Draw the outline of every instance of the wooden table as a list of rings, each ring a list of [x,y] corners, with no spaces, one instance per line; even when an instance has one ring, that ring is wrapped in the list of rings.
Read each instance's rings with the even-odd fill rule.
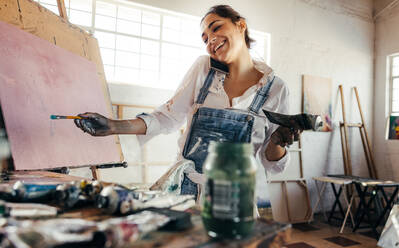
[[[253,233],[247,238],[240,240],[218,240],[210,238],[207,234],[203,226],[201,218],[198,210],[191,210],[192,215],[191,219],[193,224],[192,228],[182,231],[158,231],[152,232],[146,235],[140,240],[136,241],[132,247],[211,247],[281,247],[289,241],[291,233],[291,224],[282,224],[262,219],[257,219]],[[79,177],[70,176],[57,173],[41,171],[34,172],[14,172],[7,181],[11,183],[17,180],[22,180],[28,183],[40,182],[57,183],[67,182],[80,179]],[[59,218],[81,218],[95,221],[99,221],[112,217],[102,214],[99,209],[89,208],[85,208],[66,212],[60,215]]]
[[[377,239],[381,234],[379,230],[377,230],[381,222],[385,222],[387,218],[386,214],[387,215],[393,206],[396,199],[397,200],[399,189],[399,182],[388,181],[371,179],[355,179],[354,182],[357,193],[359,195],[360,201],[355,214],[356,224],[353,229],[353,231],[362,228],[371,228]],[[375,209],[377,211],[372,211],[371,206],[373,203],[376,204]],[[360,226],[364,220],[368,225]],[[372,219],[373,213],[371,212],[375,212],[376,219]],[[380,206],[379,212],[377,206]],[[386,191],[392,191],[389,193]],[[367,219],[364,218],[367,216]]]
[[[329,176],[325,176],[321,177],[312,177],[315,181],[316,188],[318,192],[318,199],[313,209],[312,213],[312,217],[317,208],[319,203],[321,203],[322,211],[326,220],[325,210],[322,201],[322,197],[325,190],[327,184],[330,183],[332,187],[335,198],[335,200],[328,219],[328,223],[334,217],[333,215],[335,211],[336,206],[338,206],[339,210],[343,217],[343,221],[341,226],[340,233],[342,233],[345,226],[348,215],[349,214],[351,218],[351,222],[353,227],[355,225],[354,218],[351,211],[351,207],[354,199],[354,194],[351,195],[349,202],[347,196],[347,191],[346,186],[352,184],[352,179]],[[345,212],[340,202],[340,196],[343,191],[344,199],[347,207]],[[322,188],[320,191],[317,182],[322,183]],[[336,190],[335,185],[339,185],[339,191]]]
[[[284,224],[275,222],[261,218],[257,219],[253,233],[247,238],[240,240],[221,240],[213,239],[207,235],[202,223],[201,217],[198,210],[192,211],[191,219],[193,226],[183,231],[176,231],[160,230],[152,232],[146,235],[129,247],[135,247],[152,248],[159,247],[163,248],[170,247],[182,248],[187,247],[207,247],[211,248],[234,247],[250,247],[267,248],[282,247],[291,240],[291,224]],[[90,209],[77,210],[64,213],[59,217],[74,218],[82,218],[94,221],[100,221],[111,217],[102,214],[98,209]]]
[[[220,247],[257,247],[261,248],[282,247],[291,239],[291,224],[282,224],[262,219],[257,220],[253,233],[247,238],[240,240],[218,240],[210,238],[203,227],[200,215],[193,215],[192,217],[193,227],[185,231],[177,232],[158,231],[150,233],[142,239],[136,242],[135,246],[148,248],[157,247],[203,247],[215,248]]]
[[[64,183],[76,180],[81,180],[83,179],[90,180],[90,179],[58,173],[46,171],[14,171],[6,174],[2,174],[2,176],[0,179],[0,184],[6,184],[10,185],[20,180],[26,183],[44,183],[49,184]]]

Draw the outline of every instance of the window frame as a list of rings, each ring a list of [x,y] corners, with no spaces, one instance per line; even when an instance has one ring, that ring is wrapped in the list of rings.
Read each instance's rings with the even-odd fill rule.
[[[95,36],[95,31],[114,35],[115,39],[115,43],[113,48],[99,47],[101,49],[111,49],[114,55],[113,64],[106,64],[102,60],[104,68],[113,68],[113,78],[106,77],[107,83],[130,85],[136,85],[146,87],[155,87],[158,89],[173,89],[177,87],[177,85],[170,85],[166,83],[162,86],[163,71],[162,62],[166,59],[163,55],[162,48],[164,44],[179,46],[179,49],[199,49],[199,54],[206,54],[206,51],[202,44],[202,40],[198,34],[198,44],[186,44],[182,42],[177,42],[164,40],[163,33],[164,25],[164,16],[171,16],[184,19],[185,20],[196,21],[200,22],[201,18],[182,13],[167,10],[133,2],[122,0],[91,0],[91,13],[87,10],[82,10],[71,8],[71,0],[64,0],[65,2],[67,16],[70,18],[71,10],[82,12],[87,14],[91,14],[91,26],[82,25],[78,24],[74,24],[86,31]],[[160,15],[159,31],[159,38],[151,38],[143,36],[141,29],[139,35],[118,32],[116,26],[114,31],[112,31],[96,27],[96,15],[105,16],[101,14],[97,14],[97,9],[96,7],[97,1],[103,2],[116,5],[117,7],[115,15],[115,21],[117,26],[117,19],[126,20],[122,18],[118,18],[119,7],[129,7],[140,10],[142,13],[146,11]],[[133,52],[140,57],[138,67],[134,66],[129,67],[125,66],[117,65],[116,61],[117,59],[117,51],[123,51],[117,47],[117,35],[144,40],[158,42],[159,44],[159,52],[157,56],[158,60],[157,76],[154,80],[155,86],[151,84],[141,83],[140,74],[147,70],[141,66],[141,57],[143,54],[140,47],[139,52]],[[250,36],[254,35],[258,37],[262,37],[264,43],[263,54],[259,54],[254,49],[253,54],[265,61],[269,66],[270,62],[271,38],[270,33],[263,32],[249,29]],[[117,68],[122,69],[134,70],[138,72],[138,79],[133,79],[130,81],[122,81],[117,79],[116,70]],[[50,5],[56,7],[51,4],[41,2],[44,0],[34,0],[45,6]],[[141,14],[140,22],[132,21],[142,26],[143,24],[143,15]],[[172,59],[178,60],[178,57]],[[181,33],[182,29],[178,32]]]
[[[128,2],[121,0],[99,0],[100,1],[126,7],[132,7],[141,11],[149,11],[160,15],[160,21],[159,25],[160,31],[158,39],[142,36],[142,34],[138,35],[122,33],[117,31],[112,31],[99,28],[96,27],[95,18],[97,14],[96,11],[96,6],[97,0],[92,0],[92,9],[91,13],[92,17],[91,26],[86,26],[75,24],[85,30],[91,34],[95,36],[95,31],[116,35],[122,35],[128,37],[151,41],[159,42],[158,66],[157,75],[157,82],[161,82],[161,78],[162,74],[161,72],[162,68],[161,64],[162,62],[162,45],[163,43],[180,46],[181,47],[197,49],[202,49],[202,47],[198,46],[183,44],[176,42],[163,40],[163,20],[165,15],[170,15],[199,21],[201,19],[198,17],[192,16],[185,14],[170,11],[140,4],[132,2]],[[119,81],[115,79],[110,79],[106,78],[107,83],[119,84],[128,85],[134,85],[146,87],[155,87],[151,85],[146,85],[142,83],[136,82],[129,82]],[[115,40],[115,47],[111,49],[114,51],[114,61],[113,68],[120,67],[122,68],[124,66],[116,66],[116,51],[118,51],[118,47],[116,45],[116,38]],[[143,70],[141,67],[141,59],[139,62],[138,68],[133,68],[138,70],[139,72]],[[157,87],[157,89],[167,89],[171,90],[171,87]],[[68,4],[67,11],[68,17],[70,14],[70,4]],[[142,15],[141,16],[140,25],[143,24]],[[118,9],[117,10],[115,19],[117,19]],[[140,49],[139,55],[142,54]],[[110,66],[109,65],[102,63],[106,66]],[[84,11],[88,14],[90,12]]]
[[[394,112],[393,109],[393,83],[394,79],[399,79],[399,75],[395,76],[393,74],[393,62],[394,58],[398,58],[399,60],[399,53],[395,54],[393,54],[389,56],[389,111],[390,115],[399,115],[399,110],[398,110]],[[398,100],[399,102],[399,99]]]

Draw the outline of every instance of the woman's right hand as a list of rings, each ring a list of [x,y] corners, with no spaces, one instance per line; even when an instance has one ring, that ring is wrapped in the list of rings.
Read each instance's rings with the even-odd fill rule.
[[[81,119],[75,119],[74,121],[76,126],[85,132],[86,132],[93,136],[105,136],[114,134],[112,130],[112,120],[105,117],[97,113],[93,113],[87,112],[85,113],[77,115],[83,118]]]

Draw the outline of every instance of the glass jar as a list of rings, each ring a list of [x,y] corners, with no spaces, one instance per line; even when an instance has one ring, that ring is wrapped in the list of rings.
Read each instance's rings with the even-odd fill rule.
[[[206,179],[202,210],[202,219],[209,236],[214,237],[239,239],[248,235],[253,230],[255,218],[255,185],[257,165],[256,161],[253,155],[253,149],[252,144],[245,143],[212,142],[209,147],[209,153],[204,164],[204,172]]]

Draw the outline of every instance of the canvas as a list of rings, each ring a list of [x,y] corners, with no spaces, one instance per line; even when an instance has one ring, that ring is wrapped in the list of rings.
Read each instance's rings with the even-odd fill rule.
[[[399,139],[399,116],[391,116],[389,117],[388,134],[388,139],[390,139],[394,140]]]
[[[327,132],[332,131],[332,81],[330,78],[326,78],[308,75],[303,75],[303,113],[316,114],[321,116],[323,121],[323,127],[319,131]]]
[[[120,146],[114,136],[102,137],[93,137],[83,132],[75,126],[72,120],[50,120],[50,115],[54,114],[63,115],[74,115],[84,112],[96,112],[109,116],[106,96],[94,63],[6,23],[0,21],[0,101],[16,170],[31,170],[63,167],[84,166],[121,162]]]

